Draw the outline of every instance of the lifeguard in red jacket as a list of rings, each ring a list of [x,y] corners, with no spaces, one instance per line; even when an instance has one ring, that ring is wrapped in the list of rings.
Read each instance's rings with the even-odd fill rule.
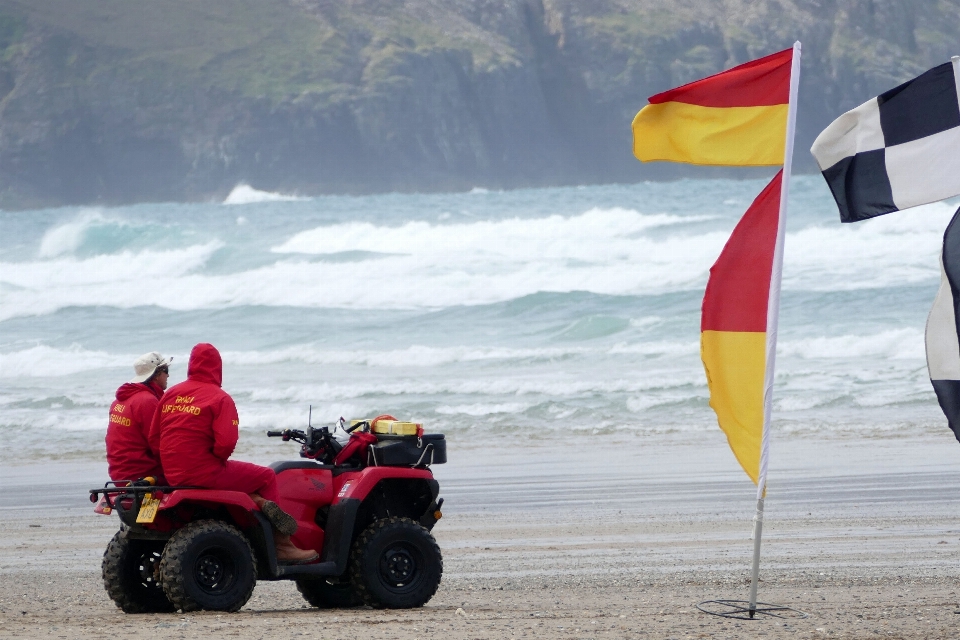
[[[150,432],[150,446],[159,452],[165,477],[170,485],[186,485],[215,489],[247,492],[278,532],[275,536],[278,561],[289,564],[311,562],[319,556],[314,552],[297,548],[289,538],[297,529],[297,521],[278,506],[279,495],[275,472],[268,467],[228,459],[235,449],[239,435],[239,418],[234,400],[222,388],[222,360],[217,348],[202,342],[193,348],[188,365],[187,380],[172,387],[163,395],[155,412]]]
[[[163,483],[159,451],[150,448],[148,437],[152,420],[160,399],[167,386],[169,367],[172,358],[164,358],[159,352],[150,352],[138,358],[134,363],[135,377],[117,389],[115,400],[110,407],[109,422],[105,439],[109,477],[115,481],[129,480],[133,481],[152,476],[159,483]]]

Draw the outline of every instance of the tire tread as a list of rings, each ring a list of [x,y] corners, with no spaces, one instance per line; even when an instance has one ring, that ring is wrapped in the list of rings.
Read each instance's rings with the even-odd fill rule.
[[[188,595],[184,581],[185,569],[182,562],[183,557],[195,537],[203,534],[225,532],[235,535],[245,542],[253,568],[253,579],[247,592],[230,607],[222,610],[233,613],[243,607],[252,595],[256,584],[256,559],[252,548],[246,537],[232,525],[216,520],[200,520],[188,524],[178,531],[168,542],[161,561],[161,572],[163,589],[173,606],[184,612],[198,611],[203,609],[202,605]]]
[[[103,556],[102,567],[102,576],[105,589],[109,596],[122,611],[129,614],[151,613],[158,612],[171,612],[175,609],[168,599],[161,598],[162,591],[148,601],[136,597],[134,589],[126,583],[127,577],[124,573],[124,563],[130,559],[125,558],[125,554],[130,552],[131,541],[127,536],[125,530],[117,532],[108,544]]]
[[[422,606],[434,596],[439,586],[443,568],[441,551],[435,539],[427,529],[410,518],[392,516],[378,520],[365,529],[357,538],[353,545],[349,562],[351,582],[357,595],[363,600],[364,604],[376,608],[391,608],[388,604],[381,602],[368,588],[363,578],[363,568],[362,564],[363,552],[373,539],[385,529],[390,528],[399,528],[414,531],[418,534],[426,534],[426,538],[440,560],[438,578],[429,594],[425,594],[419,602],[408,607],[413,608]]]

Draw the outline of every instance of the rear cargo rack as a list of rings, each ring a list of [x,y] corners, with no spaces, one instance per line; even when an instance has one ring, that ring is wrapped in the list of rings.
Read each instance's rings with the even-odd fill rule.
[[[89,490],[91,503],[99,503],[101,494],[107,507],[116,512],[123,522],[130,526],[135,526],[137,514],[142,506],[145,494],[166,493],[181,489],[197,489],[201,487],[187,486],[158,486],[142,484],[127,484],[119,487],[120,482],[127,483],[131,481],[108,481],[103,487]],[[120,502],[125,499],[131,500],[126,507]]]
[[[101,494],[108,497],[112,494],[120,494],[139,495],[157,492],[164,493],[168,493],[172,491],[186,489],[201,489],[202,487],[193,486],[141,485],[128,485],[120,486],[118,482],[130,482],[128,481],[109,481],[102,487],[89,490],[91,497],[91,502],[96,502]],[[107,497],[108,503],[111,498]]]
[[[133,498],[138,507],[144,495],[150,493],[169,493],[176,490],[187,489],[198,489],[202,487],[190,486],[164,486],[142,485],[119,486],[117,482],[109,481],[103,487],[89,490],[91,503],[97,503],[101,494],[104,496],[107,506],[114,509],[116,508],[115,502],[118,497],[122,498],[125,497]]]

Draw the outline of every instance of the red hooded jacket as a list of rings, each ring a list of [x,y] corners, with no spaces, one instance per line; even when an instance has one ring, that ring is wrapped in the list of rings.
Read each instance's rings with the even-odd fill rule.
[[[224,471],[226,461],[235,449],[239,433],[239,421],[236,406],[231,397],[221,389],[222,375],[222,359],[216,348],[209,344],[196,344],[191,353],[188,368],[188,379],[168,389],[161,399],[154,415],[149,438],[150,446],[159,452],[165,476],[169,484],[207,486],[214,477]]]
[[[162,482],[162,475],[159,454],[149,446],[148,435],[153,417],[163,390],[154,383],[125,383],[116,391],[116,399],[110,407],[110,417],[105,440],[109,474],[112,480],[135,480],[152,475]]]

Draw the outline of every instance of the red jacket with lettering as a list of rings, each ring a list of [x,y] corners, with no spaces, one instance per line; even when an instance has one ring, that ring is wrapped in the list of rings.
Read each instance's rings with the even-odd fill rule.
[[[148,434],[155,411],[163,391],[160,387],[152,383],[126,383],[117,390],[116,397],[110,408],[110,420],[105,438],[109,475],[112,480],[135,480],[153,475],[159,482],[163,481],[159,453],[151,449],[148,442]]]
[[[221,389],[222,373],[222,361],[217,348],[202,342],[192,349],[188,367],[188,379],[168,389],[161,399],[154,415],[150,433],[151,448],[159,451],[164,473],[168,482],[173,485],[208,486],[212,479],[224,470],[226,461],[233,452],[237,442],[239,423],[237,409],[231,397]]]

